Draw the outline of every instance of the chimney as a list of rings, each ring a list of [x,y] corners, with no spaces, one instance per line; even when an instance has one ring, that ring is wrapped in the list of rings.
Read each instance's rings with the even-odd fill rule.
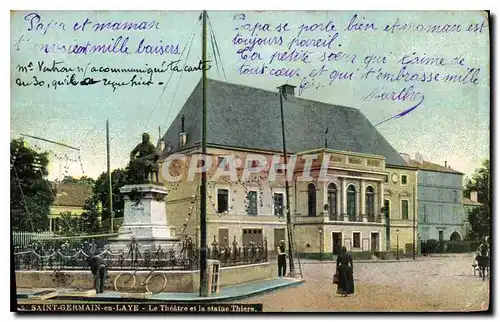
[[[477,193],[478,195],[477,191],[470,191],[470,199],[475,202],[479,202],[477,200]]]
[[[295,86],[287,84],[285,84],[278,87],[279,91],[283,94],[284,98],[287,99],[287,97],[294,97],[295,95]]]
[[[181,120],[181,125],[180,142],[180,147],[184,147],[186,145],[187,141],[187,133],[185,131],[184,122],[185,118],[184,115],[182,115]]]
[[[447,168],[447,161],[445,161],[445,162],[444,165],[445,163],[445,168]]]
[[[409,154],[405,153],[400,153],[400,156],[404,159],[406,164],[408,164],[410,159],[410,158]]]
[[[422,165],[423,163],[423,158],[422,154],[421,154],[418,152],[416,152],[415,155],[415,161]]]

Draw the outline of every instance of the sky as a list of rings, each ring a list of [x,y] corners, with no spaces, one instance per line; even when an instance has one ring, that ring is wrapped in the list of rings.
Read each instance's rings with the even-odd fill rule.
[[[418,101],[363,100],[372,91],[386,92],[399,91],[410,86],[424,98],[419,106],[403,117],[386,122],[376,127],[397,151],[413,154],[420,151],[425,160],[444,165],[445,160],[453,168],[469,175],[489,156],[489,37],[486,26],[482,33],[465,31],[470,24],[484,22],[484,17],[478,12],[387,12],[337,11],[277,12],[209,11],[210,22],[217,41],[223,68],[215,66],[212,45],[208,42],[212,67],[207,74],[212,78],[275,91],[277,86],[287,83],[300,87],[304,77],[317,85],[300,92],[303,98],[358,108],[374,125],[416,105]],[[49,169],[51,180],[66,175],[96,177],[106,169],[106,120],[109,119],[111,168],[126,167],[130,152],[140,140],[143,131],[150,133],[154,143],[158,138],[158,127],[164,133],[201,77],[201,73],[165,73],[153,77],[165,83],[148,87],[118,88],[114,91],[110,86],[60,86],[56,90],[42,86],[16,86],[16,78],[31,81],[33,76],[50,83],[55,79],[64,80],[65,73],[20,73],[16,67],[32,62],[36,71],[39,61],[50,67],[53,60],[62,61],[68,66],[102,66],[126,68],[142,68],[181,58],[183,64],[197,65],[201,57],[201,24],[197,11],[155,12],[82,11],[76,12],[38,12],[41,20],[25,18],[31,12],[16,12],[11,15],[11,139],[26,134],[46,138],[80,148],[80,152],[26,137],[30,145],[53,152]],[[469,68],[480,69],[474,84],[454,84],[442,81],[433,83],[376,80],[375,73],[365,79],[362,73],[370,68],[379,69],[397,74],[402,65],[399,61],[403,56],[414,57],[413,52],[433,58],[443,58],[446,66],[407,64],[412,73],[463,73]],[[259,52],[264,61],[247,63],[257,67],[266,62],[269,68],[300,68],[300,76],[290,78],[267,75],[242,75],[238,70],[243,62],[237,52],[241,45],[233,45],[233,39],[238,32],[250,39],[250,31],[240,28],[244,22],[254,26],[258,21],[264,30],[256,32],[261,37],[283,37],[284,45],[256,46],[255,52]],[[45,53],[36,49],[41,44],[109,43],[120,36],[129,38],[130,54],[99,53],[78,55],[61,52]],[[286,51],[286,45],[297,35],[302,24],[302,39],[329,39],[336,37],[329,48],[301,47],[296,50],[310,52],[309,62],[267,63],[275,51]],[[393,26],[395,21],[402,23],[422,24],[421,29],[430,24],[461,24],[461,32],[431,33],[414,30],[383,32],[385,25]],[[154,21],[152,30],[120,31],[92,31],[92,24],[108,21]],[[148,44],[178,44],[183,55],[134,54],[142,38]],[[378,30],[344,30],[355,14],[357,23],[371,22]],[[337,61],[321,62],[320,55],[343,52],[345,57]],[[334,69],[346,75],[353,71],[352,79],[329,81]],[[92,77],[125,80],[131,76],[105,74],[97,72]],[[82,25],[86,18],[93,22],[84,30],[72,30],[76,21]],[[277,32],[274,27],[288,22],[289,32]],[[332,20],[336,31],[321,31],[321,25],[326,26]],[[322,75],[311,77],[324,63],[328,71]],[[463,57],[462,66],[450,64],[457,55]],[[59,160],[55,155],[67,155],[70,161]],[[270,32],[263,27],[267,22]],[[189,39],[194,34],[191,46]],[[371,65],[366,59],[371,56]]]

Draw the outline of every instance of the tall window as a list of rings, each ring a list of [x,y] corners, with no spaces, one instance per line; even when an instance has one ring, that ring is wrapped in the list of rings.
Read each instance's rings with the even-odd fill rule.
[[[316,188],[314,184],[312,183],[311,182],[308,186],[308,216],[316,216]]]
[[[360,232],[353,232],[353,248],[360,248],[361,246],[361,236]]]
[[[401,200],[401,207],[402,219],[408,219],[408,200]]]
[[[386,199],[384,199],[384,214],[386,219],[389,220],[390,220],[390,211],[391,213],[390,205],[390,201]]]
[[[458,202],[458,193],[455,189],[455,191],[453,191],[453,201],[456,205]]]
[[[406,185],[407,183],[407,175],[402,175],[401,178],[401,184]]]
[[[427,222],[427,218],[426,207],[424,204],[423,209],[423,222],[425,223]]]
[[[349,220],[355,220],[356,210],[356,189],[354,185],[350,185],[347,190],[347,213],[349,217]]]
[[[328,186],[327,195],[328,193],[328,208],[329,216],[330,220],[336,220],[337,218],[337,188],[335,184],[331,182]]]
[[[228,211],[229,207],[229,191],[226,189],[218,189],[217,192],[217,209],[218,213],[222,213]]]
[[[257,192],[255,191],[248,191],[247,196],[247,214],[253,216],[254,216],[258,215],[257,196]]]
[[[365,207],[366,207],[365,211],[366,213],[369,218],[373,218],[375,213],[375,201],[374,188],[370,186],[369,185],[366,189]],[[369,220],[372,221],[374,220]]]
[[[284,202],[283,193],[274,193],[273,197],[274,203],[274,215],[279,217],[283,217],[284,213]]]

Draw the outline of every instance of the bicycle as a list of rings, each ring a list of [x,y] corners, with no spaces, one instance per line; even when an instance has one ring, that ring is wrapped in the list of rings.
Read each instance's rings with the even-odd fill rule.
[[[167,284],[167,280],[164,274],[160,273],[155,273],[154,269],[149,272],[147,277],[140,283],[140,287],[145,289],[148,292],[155,294],[162,292],[165,288]],[[133,291],[137,280],[136,275],[139,270],[135,270],[133,273],[125,272],[119,274],[114,280],[114,290],[121,292],[129,292]]]

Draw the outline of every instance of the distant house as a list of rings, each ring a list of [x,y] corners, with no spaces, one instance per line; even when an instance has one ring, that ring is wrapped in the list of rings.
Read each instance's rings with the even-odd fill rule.
[[[62,214],[69,212],[75,216],[79,216],[84,212],[83,208],[86,200],[91,194],[91,188],[85,184],[79,183],[59,183],[55,184],[56,191],[55,200],[51,207],[49,216],[49,232],[57,231],[61,229],[61,225],[60,221]]]
[[[418,168],[417,181],[418,221],[418,233],[420,241],[426,241],[431,239],[443,241],[446,240],[464,240],[466,233],[465,229],[468,219],[462,203],[462,195],[463,173],[456,171],[449,166],[446,161],[441,165],[426,161],[417,153],[415,159],[408,159],[408,165]]]

